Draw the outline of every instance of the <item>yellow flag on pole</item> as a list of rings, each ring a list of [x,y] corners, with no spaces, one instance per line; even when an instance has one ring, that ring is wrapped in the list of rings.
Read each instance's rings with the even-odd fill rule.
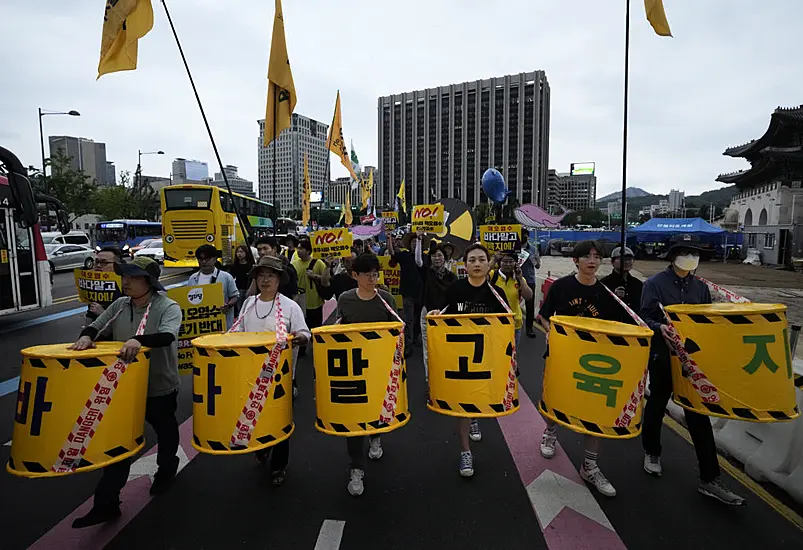
[[[645,4],[646,16],[657,35],[671,37],[672,35],[666,16],[662,0],[645,0]]]
[[[98,67],[98,78],[106,73],[137,69],[138,40],[146,35],[153,27],[154,18],[151,0],[107,0],[105,10],[101,44],[100,59]]]
[[[373,178],[373,170],[371,170],[368,178],[363,178],[360,184],[361,191],[362,207],[364,209],[370,208],[370,200],[374,183]]]
[[[346,147],[343,135],[341,107],[339,90],[338,89],[334,114],[327,141],[327,149],[339,156],[342,164],[349,172],[352,178],[356,181],[360,181],[355,172]]]
[[[310,216],[310,203],[311,187],[308,166],[308,159],[305,152],[304,161],[304,177],[302,203],[302,221],[305,227],[309,224]]]
[[[407,212],[406,207],[406,196],[405,185],[405,181],[403,178],[397,197],[400,203],[402,209],[405,213]]]
[[[263,143],[265,147],[285,129],[291,127],[292,115],[297,102],[297,97],[290,65],[285,38],[283,14],[281,0],[275,0],[275,15],[268,72],[268,88]]]

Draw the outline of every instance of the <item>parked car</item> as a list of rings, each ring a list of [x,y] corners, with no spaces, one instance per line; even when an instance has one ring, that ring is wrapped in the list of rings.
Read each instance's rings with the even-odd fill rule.
[[[156,239],[151,241],[146,247],[139,250],[135,253],[135,257],[145,256],[150,258],[158,263],[164,263],[164,258],[163,241],[160,239]]]
[[[89,247],[91,246],[91,240],[87,233],[80,231],[71,231],[65,235],[59,232],[43,232],[42,234],[43,244],[47,245],[52,244],[70,244],[81,245]]]
[[[69,244],[47,244],[45,247],[47,257],[51,270],[51,274],[60,271],[69,270],[77,268],[91,269],[94,264],[95,251],[88,246]]]

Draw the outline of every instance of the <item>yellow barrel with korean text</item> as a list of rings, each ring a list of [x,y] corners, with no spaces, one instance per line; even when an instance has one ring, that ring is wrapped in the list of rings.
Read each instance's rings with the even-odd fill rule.
[[[72,351],[67,348],[72,344],[56,344],[31,347],[21,351],[23,358],[15,410],[11,452],[6,469],[13,475],[33,478],[58,476],[94,470],[118,462],[134,455],[144,447],[144,422],[149,370],[149,351],[143,348],[120,376],[106,370],[118,360],[117,354],[123,344],[119,342],[96,343],[96,348],[83,351]],[[76,468],[69,472],[52,472],[62,449],[87,406],[99,407],[88,403],[101,377],[119,382],[111,395],[111,402],[100,406],[105,408],[96,424],[92,428],[91,440]],[[80,429],[74,436],[84,437]]]
[[[706,401],[697,393],[689,379],[684,376],[680,362],[676,356],[672,357],[674,401],[684,408],[706,415],[753,422],[774,422],[791,420],[801,415],[796,403],[793,367],[789,343],[789,331],[785,305],[753,303],[717,303],[696,305],[684,304],[668,306],[666,310],[687,351],[713,387],[706,388]],[[718,401],[710,401],[712,395],[717,395]]]
[[[511,403],[506,407],[505,402],[514,351],[514,326],[512,314],[457,314],[453,315],[426,315],[427,331],[428,373],[430,398],[427,405],[429,409],[444,415],[473,418],[505,416],[519,410],[518,383],[513,374],[514,388]]]
[[[650,352],[650,342],[653,332],[647,328],[611,321],[589,318],[553,315],[550,319],[551,328],[548,338],[548,355],[545,366],[542,397],[538,404],[539,411],[548,418],[577,432],[604,438],[623,439],[636,437],[641,431],[643,404],[644,377],[648,364]]]
[[[237,423],[261,372],[263,362],[276,343],[276,334],[271,332],[249,333],[245,331],[225,334],[207,335],[194,339],[193,394],[193,447],[202,453],[224,455],[249,453],[273,446],[290,437],[294,430],[293,413],[293,361],[292,350],[289,346],[281,352],[262,411],[259,415],[248,446],[232,445],[231,440]]]
[[[313,329],[313,351],[316,380],[316,429],[327,434],[346,437],[390,432],[407,424],[410,419],[406,382],[407,378],[406,362],[402,359],[395,411],[390,423],[385,423],[380,420],[393,366],[393,360],[403,324],[398,322],[329,325]]]

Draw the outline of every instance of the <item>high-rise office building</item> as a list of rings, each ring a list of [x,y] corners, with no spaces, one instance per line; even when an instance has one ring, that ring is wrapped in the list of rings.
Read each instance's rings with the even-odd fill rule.
[[[671,189],[668,198],[668,206],[669,212],[675,213],[679,213],[683,214],[683,210],[685,206],[685,193],[682,191]]]
[[[326,147],[328,125],[293,112],[291,127],[285,130],[265,148],[263,144],[264,128],[264,119],[258,120],[259,127],[258,146],[258,174],[259,198],[268,202],[277,203],[281,212],[285,214],[290,210],[301,208],[301,197],[303,186],[304,157],[307,156],[311,187],[312,191],[322,192],[328,176],[327,167],[329,153]],[[275,157],[276,189],[276,198],[273,194],[274,154],[277,150]]]
[[[90,139],[68,136],[48,136],[49,146],[51,156],[55,155],[56,151],[60,149],[71,158],[70,168],[75,171],[82,170],[93,181],[98,185],[114,184],[107,182],[106,147],[105,143],[96,142]]]
[[[355,207],[361,207],[362,203],[362,193],[359,186],[352,188],[353,181],[350,176],[338,178],[334,181],[330,182],[327,195],[324,200],[337,205],[343,204],[347,191],[350,192],[350,197],[351,205]],[[364,166],[362,173],[357,175],[366,180],[370,177],[370,172],[374,171],[374,186],[372,194],[372,200],[375,200],[379,193],[378,188],[379,175],[375,167],[371,166]],[[377,207],[378,212],[382,205],[377,203],[371,205]]]
[[[115,164],[111,161],[106,161],[106,185],[116,185],[116,169]]]
[[[471,206],[488,200],[481,191],[481,176],[488,167],[495,167],[502,173],[513,196],[521,203],[547,204],[547,182],[549,139],[550,88],[544,71],[536,71],[386,96],[378,98],[378,161],[381,178],[377,200],[380,204],[391,206],[401,183],[405,179],[407,200],[413,204],[424,204],[440,198],[455,197]]]
[[[172,163],[172,179],[174,184],[191,183],[209,183],[209,176],[208,163],[196,160],[190,160],[182,158],[176,158]]]
[[[224,169],[225,174],[232,191],[249,197],[256,198],[256,195],[253,189],[253,182],[240,177],[238,174],[238,166],[226,165]],[[219,172],[215,174],[212,184],[224,189],[227,187],[222,173]]]

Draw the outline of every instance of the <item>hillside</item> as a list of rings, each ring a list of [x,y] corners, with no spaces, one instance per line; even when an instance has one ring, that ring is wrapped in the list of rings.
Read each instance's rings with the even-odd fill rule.
[[[707,191],[700,195],[690,196],[686,196],[686,208],[706,206],[712,203],[719,208],[724,208],[728,207],[733,196],[738,191],[736,186],[729,186],[718,189]],[[653,204],[658,204],[661,199],[668,199],[668,195],[659,195],[637,196],[632,198],[628,194],[628,211],[631,211],[647,207]],[[607,203],[618,198],[620,194],[611,194],[597,201],[597,208],[604,208]]]
[[[626,190],[626,196],[628,199],[635,198],[653,196],[652,194],[639,188],[635,187],[628,187]],[[605,196],[601,198],[596,201],[598,203],[605,203],[619,198],[622,192],[616,192]]]

